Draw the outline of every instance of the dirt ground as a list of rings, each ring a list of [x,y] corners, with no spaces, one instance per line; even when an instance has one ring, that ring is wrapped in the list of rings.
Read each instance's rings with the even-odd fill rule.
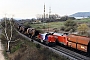
[[[4,56],[2,52],[3,52],[3,48],[1,44],[1,39],[0,42],[0,60],[5,60]]]
[[[3,46],[1,44],[1,39],[0,42],[0,60],[5,60],[3,53]],[[1,28],[0,30],[0,35],[1,33]]]

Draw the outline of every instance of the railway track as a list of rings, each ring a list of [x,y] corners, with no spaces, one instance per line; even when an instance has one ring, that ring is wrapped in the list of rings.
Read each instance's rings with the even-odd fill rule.
[[[61,47],[62,46],[49,47],[45,45],[34,40],[34,43],[40,44],[41,45],[47,48],[48,48],[54,52],[58,54],[66,57],[70,59],[71,60],[90,60],[90,58],[82,55],[74,52],[65,48]],[[24,35],[17,31],[19,34],[26,38],[30,41],[31,41],[31,38],[28,37]]]
[[[66,56],[71,58],[72,56],[72,60],[90,60],[90,58],[77,53],[67,49],[60,46],[55,46],[57,47],[51,47],[54,49],[60,52],[61,52]]]

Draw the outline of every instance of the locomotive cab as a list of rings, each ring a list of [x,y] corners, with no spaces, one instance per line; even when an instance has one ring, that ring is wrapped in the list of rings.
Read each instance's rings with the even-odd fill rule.
[[[45,44],[49,46],[54,45],[55,45],[56,41],[55,37],[54,37],[53,33],[46,33],[42,34],[39,34],[38,37],[38,41],[40,41],[40,42]]]
[[[56,40],[53,34],[52,32],[52,34],[48,36],[48,43],[49,41],[48,45],[51,46],[55,46],[56,42]]]

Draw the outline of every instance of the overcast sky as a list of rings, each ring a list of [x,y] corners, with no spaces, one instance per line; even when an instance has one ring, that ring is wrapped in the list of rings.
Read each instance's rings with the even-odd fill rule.
[[[51,7],[51,13],[54,14],[52,13],[57,14],[59,14],[61,16],[65,15],[69,15],[73,14],[77,12],[89,12],[90,10],[90,0],[0,0],[0,17],[4,17],[6,13],[8,17],[12,17],[10,16],[14,14],[14,18],[35,18],[37,14],[43,14],[44,4],[45,2],[46,7],[45,5],[46,9],[46,13],[50,12],[49,11],[49,7]]]

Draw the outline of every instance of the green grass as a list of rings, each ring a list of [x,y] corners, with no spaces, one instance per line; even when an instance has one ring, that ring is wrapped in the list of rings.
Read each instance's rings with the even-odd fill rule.
[[[46,29],[50,28],[54,29],[55,28],[60,29],[63,25],[64,27],[64,22],[66,21],[59,22],[61,21],[57,22],[53,22],[45,23],[33,24],[26,24],[28,25],[39,30],[42,29]],[[88,26],[90,23],[90,18],[84,18],[80,20],[73,20],[78,24],[86,23]]]
[[[65,22],[49,22],[51,23],[47,23],[35,24],[30,24],[33,28],[37,28],[42,29],[43,27],[48,28],[48,27],[51,28],[59,28],[64,25],[62,24]]]
[[[53,22],[49,23],[49,24],[51,28],[57,28],[55,27],[59,28],[64,25],[62,24],[65,22]]]
[[[80,20],[75,20],[76,22],[85,23],[90,23],[90,18],[84,18]]]

